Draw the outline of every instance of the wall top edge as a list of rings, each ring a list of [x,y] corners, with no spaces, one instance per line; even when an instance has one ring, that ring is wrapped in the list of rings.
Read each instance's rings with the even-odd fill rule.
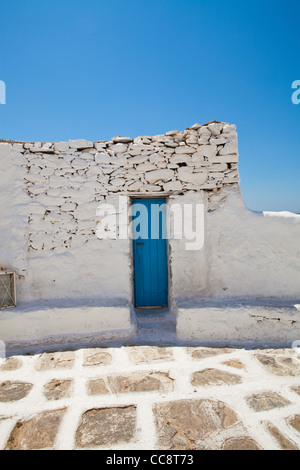
[[[161,137],[169,137],[171,138],[177,135],[183,137],[193,131],[198,131],[202,128],[212,129],[217,126],[222,126],[223,129],[226,125],[227,132],[231,132],[236,131],[236,126],[227,122],[212,121],[202,124],[196,123],[189,127],[188,127],[181,131],[176,130],[170,131],[164,132],[166,133],[150,136],[139,136],[135,137],[119,136],[120,135],[115,136],[110,140],[106,140],[90,141],[83,138],[75,140],[70,139],[65,141],[69,143],[76,142],[85,142],[89,145],[85,148],[89,148],[89,146],[94,147],[94,144],[103,144],[126,143],[133,143],[134,141],[142,139],[145,140],[159,139]],[[18,140],[0,139],[0,144],[21,144],[23,145],[29,143],[33,145],[38,144],[44,145],[45,144],[49,144],[50,142],[23,141]],[[60,143],[58,142],[51,142],[51,144]]]

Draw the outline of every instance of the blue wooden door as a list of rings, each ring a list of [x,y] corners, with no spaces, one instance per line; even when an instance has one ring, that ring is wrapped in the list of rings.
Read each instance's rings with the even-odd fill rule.
[[[168,303],[168,272],[167,255],[166,226],[166,199],[132,199],[133,254],[134,266],[134,294],[136,307],[166,306]]]

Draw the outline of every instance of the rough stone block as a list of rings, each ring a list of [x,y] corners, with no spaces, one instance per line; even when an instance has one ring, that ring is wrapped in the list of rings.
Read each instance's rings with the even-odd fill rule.
[[[114,145],[112,145],[108,148],[115,153],[123,153],[127,151],[128,147],[126,144],[122,143],[117,143]]]
[[[224,145],[224,148],[219,151],[219,155],[224,155],[237,154],[238,152],[238,146],[237,142],[232,141]]]
[[[109,392],[109,390],[108,390],[104,379],[103,378],[100,378],[96,379],[90,379],[87,383],[87,394],[90,395],[101,395],[108,394]]]
[[[133,139],[129,137],[116,136],[112,138],[112,142],[116,144],[119,143],[126,143],[124,144],[132,143],[133,141]]]
[[[154,405],[153,410],[155,418],[158,439],[157,444],[160,449],[169,450],[178,449],[178,443],[180,443],[179,449],[194,450],[202,448],[202,443],[204,439],[211,438],[219,435],[228,428],[238,424],[238,418],[232,409],[220,401],[205,399],[200,400],[181,400],[162,403]]]
[[[219,123],[210,123],[209,125],[208,123],[208,128],[211,133],[211,134],[215,136],[220,134],[223,128],[223,125]]]
[[[6,402],[4,403],[18,401],[26,397],[32,389],[33,385],[29,383],[8,381],[0,383],[0,402]]]
[[[230,438],[226,439],[222,446],[222,450],[233,451],[254,451],[261,450],[260,446],[259,446],[255,440],[249,437],[238,437],[234,438]]]
[[[86,350],[85,349],[83,366],[86,367],[90,367],[102,365],[109,365],[112,361],[112,357],[110,353],[102,349],[98,348],[99,349],[95,348],[94,349],[90,349]]]
[[[71,396],[73,384],[73,380],[69,379],[62,380],[58,379],[54,379],[44,385],[43,390],[43,392],[48,401],[56,400],[60,400],[64,398],[67,398]]]
[[[80,150],[87,148],[91,148],[94,146],[93,142],[87,141],[83,139],[79,139],[77,140],[70,140],[69,143],[70,148]]]
[[[171,348],[160,347],[154,346],[141,346],[137,347],[127,347],[126,350],[128,351],[130,359],[136,364],[147,363],[167,361],[171,361],[174,359],[173,352]]]
[[[181,145],[183,146],[179,146],[175,149],[175,153],[178,154],[192,154],[196,152],[196,149],[193,147],[185,145]]]
[[[100,446],[108,447],[133,442],[136,431],[136,407],[132,405],[130,406],[105,408],[89,410],[83,414],[81,421],[76,433],[76,446],[82,448],[90,448]]]
[[[279,394],[271,391],[262,392],[255,394],[251,396],[246,399],[248,406],[257,412],[263,411],[267,411],[276,408],[280,408],[289,405],[290,401],[286,399]]]
[[[65,409],[60,409],[58,410],[44,411],[28,421],[24,421],[18,422],[12,431],[6,446],[5,450],[29,450],[52,449],[54,445],[60,422],[65,412]]]
[[[212,157],[216,156],[217,152],[217,146],[215,145],[201,145],[197,151],[199,154],[209,158]]]
[[[57,152],[66,152],[68,151],[70,147],[68,142],[58,142],[54,143],[54,150]]]
[[[37,360],[35,366],[35,370],[40,371],[58,369],[70,369],[74,366],[75,356],[74,352],[58,352],[56,353],[45,353],[40,356]]]
[[[146,172],[145,177],[146,180],[151,184],[158,182],[156,181],[161,181],[165,182],[170,181],[173,177],[175,172],[169,169],[161,169],[159,170],[152,171],[150,172]]]
[[[299,450],[299,448],[284,435],[279,431],[279,429],[270,422],[264,423],[266,428],[274,439],[276,440],[279,446],[282,450]]]
[[[120,375],[110,376],[108,378],[108,383],[112,392],[118,394],[122,393],[141,392],[150,392],[157,391],[164,392],[169,392],[173,391],[174,383],[173,379],[171,379],[168,373],[158,372],[146,372],[140,371]]]
[[[216,369],[204,369],[204,370],[196,372],[193,375],[191,383],[195,386],[214,386],[229,385],[238,384],[242,382],[242,378],[238,375]]]

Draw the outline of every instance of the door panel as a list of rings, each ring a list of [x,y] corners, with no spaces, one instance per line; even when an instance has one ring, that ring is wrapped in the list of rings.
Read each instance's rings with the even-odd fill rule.
[[[150,306],[166,306],[168,303],[168,276],[167,253],[167,243],[165,235],[166,221],[165,199],[132,199],[133,211],[133,247],[134,269],[134,285],[135,307]]]

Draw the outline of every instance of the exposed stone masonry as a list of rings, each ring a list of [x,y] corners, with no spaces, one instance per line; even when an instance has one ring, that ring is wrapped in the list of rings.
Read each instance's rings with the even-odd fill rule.
[[[73,246],[79,246],[95,237],[96,223],[96,209],[100,202],[109,201],[111,197],[117,194],[132,195],[149,195],[154,193],[160,195],[180,194],[189,191],[205,190],[211,195],[217,195],[223,186],[239,184],[238,162],[238,147],[236,127],[225,123],[214,122],[204,125],[196,124],[180,132],[176,130],[161,135],[132,138],[116,136],[111,141],[91,142],[85,140],[51,143],[24,143],[0,142],[0,154],[4,156],[11,151],[20,153],[20,164],[24,170],[24,189],[29,196],[28,219],[28,250],[54,250],[59,253]],[[221,202],[218,197],[212,201],[212,208]]]

